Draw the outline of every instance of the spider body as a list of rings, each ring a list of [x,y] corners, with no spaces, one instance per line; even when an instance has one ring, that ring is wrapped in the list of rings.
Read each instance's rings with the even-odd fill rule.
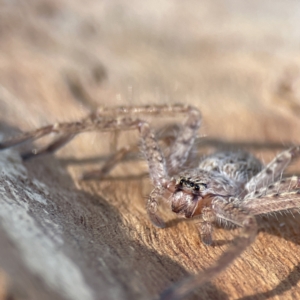
[[[170,202],[172,211],[187,218],[198,216],[204,216],[209,214],[209,222],[213,222],[220,221],[214,213],[213,207],[215,199],[224,203],[229,203],[234,199],[238,199],[242,200],[247,193],[245,186],[248,181],[255,175],[259,173],[263,167],[262,163],[252,155],[243,151],[225,151],[214,153],[201,159],[196,169],[188,169],[171,178],[165,185],[167,190],[171,193],[168,201]],[[202,220],[203,227],[200,226],[200,234],[204,243],[207,244],[212,244],[212,226],[207,226],[207,220]]]
[[[165,291],[159,299],[168,300],[174,300],[181,299],[195,289],[215,277],[231,263],[254,241],[257,231],[257,225],[256,216],[266,214],[292,210],[300,207],[300,179],[296,176],[282,179],[282,174],[291,161],[300,154],[300,147],[294,147],[281,153],[266,166],[249,153],[241,151],[228,151],[215,153],[193,162],[192,169],[188,162],[201,121],[200,112],[195,107],[182,105],[158,105],[154,106],[122,107],[103,109],[103,108],[78,122],[49,125],[6,141],[0,142],[0,149],[5,149],[30,140],[34,140],[51,133],[59,135],[50,145],[21,154],[24,159],[55,151],[71,140],[78,133],[95,130],[101,131],[130,130],[139,129],[143,153],[148,163],[150,177],[154,188],[147,199],[146,208],[149,217],[153,224],[161,228],[165,227],[165,223],[159,215],[158,206],[160,200],[169,202],[172,211],[185,217],[196,219],[202,241],[208,245],[212,243],[213,226],[215,222],[233,224],[242,228],[241,234],[235,238],[231,247],[217,260],[215,264],[204,272],[181,281]],[[187,115],[186,119],[180,128],[175,139],[169,150],[169,155],[165,156],[162,151],[155,133],[146,121],[133,116],[137,114],[158,115],[174,115],[179,113]],[[83,178],[105,175],[131,148],[125,148],[120,150],[110,158],[100,171],[95,171],[85,174]]]
[[[228,200],[229,197],[236,197],[242,199],[247,192],[245,189],[246,183],[263,169],[263,164],[259,160],[249,153],[242,151],[225,151],[223,152],[218,152],[211,155],[202,160],[199,167],[204,170],[211,173],[211,177],[216,181],[212,186],[215,190],[211,193],[223,197]]]

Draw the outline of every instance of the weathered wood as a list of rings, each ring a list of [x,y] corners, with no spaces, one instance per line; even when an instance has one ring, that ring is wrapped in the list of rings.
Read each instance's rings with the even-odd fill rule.
[[[7,1],[1,4],[0,17],[0,126],[1,138],[58,121],[70,121],[86,115],[92,107],[107,105],[148,104],[185,102],[196,106],[204,113],[201,134],[221,141],[264,143],[266,147],[254,152],[267,162],[279,151],[267,148],[269,143],[299,143],[299,73],[300,68],[298,38],[299,19],[294,13],[300,7],[297,2],[289,1],[284,4],[255,2],[235,3],[228,1],[177,2],[157,1],[148,6],[144,2],[90,1],[84,6],[81,1],[59,1],[34,0],[20,3]],[[118,147],[137,143],[137,132],[121,133],[114,141],[110,134],[90,133],[81,135],[55,155],[45,156],[23,163],[18,153],[22,149],[30,149],[31,144],[0,152],[0,299],[151,299],[172,283],[211,265],[227,247],[237,230],[218,229],[215,233],[216,247],[207,247],[200,242],[196,228],[191,222],[176,222],[165,230],[154,228],[147,218],[144,206],[145,197],[152,188],[148,178],[140,176],[147,170],[142,160],[128,159],[112,172],[112,180],[80,182],[78,178],[82,172],[101,166],[117,142]],[[230,267],[215,280],[197,292],[195,299],[300,299],[299,281],[300,277],[300,222],[297,213],[294,218],[290,215],[261,220],[261,230],[254,244]],[[168,121],[155,119],[152,123],[159,127]],[[300,173],[299,164],[290,169],[290,173]],[[165,213],[169,220],[174,216],[170,213]]]

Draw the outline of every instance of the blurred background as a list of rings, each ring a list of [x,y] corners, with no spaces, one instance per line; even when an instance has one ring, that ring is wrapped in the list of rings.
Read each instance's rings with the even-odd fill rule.
[[[231,136],[242,138],[245,134],[243,124],[248,121],[248,115],[253,117],[246,138],[275,138],[259,121],[263,114],[265,122],[274,113],[272,126],[278,134],[286,134],[285,122],[281,115],[290,116],[297,111],[299,93],[297,89],[300,35],[299,22],[299,5],[297,1],[282,2],[278,1],[188,1],[164,1],[146,3],[139,1],[89,1],[84,4],[74,1],[3,1],[1,8],[1,76],[2,89],[10,93],[22,103],[5,109],[8,123],[17,112],[36,111],[31,120],[23,120],[25,126],[39,125],[84,114],[89,103],[80,103],[75,107],[74,101],[89,100],[93,105],[142,104],[184,102],[198,105],[206,119],[204,127],[209,133],[218,132],[221,124],[225,138]],[[88,95],[74,97],[71,86],[80,81]],[[237,129],[228,118],[240,124]],[[2,96],[1,102],[8,102],[7,97]],[[74,109],[63,109],[69,105]],[[56,109],[59,101],[61,110]]]
[[[284,1],[196,0],[185,1],[91,0],[84,1],[50,0],[0,0],[0,122],[1,138],[56,122],[76,121],[100,106],[165,104],[183,103],[193,105],[202,110],[203,122],[199,135],[236,145],[245,144],[266,163],[279,151],[293,143],[299,144],[300,119],[300,2],[293,0]],[[127,178],[147,171],[146,164],[134,161],[126,161],[115,170],[115,180],[80,182],[77,177],[84,171],[100,166],[113,149],[111,134],[89,133],[77,138],[54,156],[41,157],[23,164],[16,149],[1,152],[0,207],[0,296],[4,299],[148,299],[156,296],[171,283],[211,265],[227,247],[226,243],[220,247],[210,248],[201,244],[195,226],[182,222],[165,230],[155,229],[148,220],[144,208],[144,197],[152,189],[148,178]],[[299,267],[299,223],[297,219],[282,217],[279,221],[275,218],[265,222],[256,242],[234,265],[194,297],[204,299],[294,299],[300,296],[297,286],[300,278]],[[137,132],[119,136],[117,148],[138,141]],[[237,233],[218,229],[216,239],[228,241]],[[289,172],[299,173],[300,168],[295,165]],[[164,125],[161,119],[153,123]]]

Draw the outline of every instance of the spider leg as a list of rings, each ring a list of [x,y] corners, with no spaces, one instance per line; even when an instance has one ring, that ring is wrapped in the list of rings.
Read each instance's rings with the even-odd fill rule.
[[[157,140],[154,133],[150,128],[148,123],[144,122],[141,123],[139,128],[142,141],[142,149],[145,156],[147,160],[149,169],[150,177],[155,187],[149,196],[147,201],[146,208],[149,217],[152,223],[156,226],[161,228],[165,227],[165,223],[157,214],[158,198],[161,198],[165,190],[166,185],[169,179],[167,172],[165,159],[162,153]]]
[[[27,160],[32,158],[33,157],[39,156],[45,154],[52,153],[56,151],[61,148],[70,141],[72,140],[75,135],[73,134],[69,135],[63,135],[56,139],[51,143],[47,146],[37,149],[33,149],[29,151],[21,153],[21,156],[23,160]]]
[[[256,198],[249,198],[244,202],[242,202],[242,207],[254,215],[258,215],[278,212],[279,211],[296,209],[300,208],[300,177],[294,176],[285,180],[284,183],[280,184],[280,181],[274,184],[274,186],[278,185],[280,187],[276,190],[272,189],[269,191],[264,190],[257,195],[253,196]]]
[[[283,152],[278,155],[260,172],[256,175],[252,177],[246,185],[246,189],[250,193],[262,187],[274,182],[279,179],[283,172],[288,166],[291,162],[294,159],[300,155],[300,146],[295,146]]]
[[[142,143],[142,149],[145,156],[148,162],[150,177],[155,187],[155,189],[151,193],[148,199],[146,208],[150,219],[153,223],[155,225],[159,227],[165,227],[165,224],[161,218],[157,214],[158,198],[162,198],[167,186],[170,181],[168,171],[167,173],[166,161],[159,146],[157,139],[154,133],[150,128],[148,123],[142,121],[139,126]],[[194,133],[199,128],[200,122],[200,113],[195,108],[190,108],[188,121],[183,124],[189,128],[185,131],[181,131],[189,134]],[[185,143],[183,138],[180,134],[178,138],[177,137],[178,142],[175,141],[175,145],[185,144],[182,146],[184,147],[187,152],[192,145],[195,137],[188,134],[188,138]],[[177,155],[180,152],[180,151],[177,151]],[[181,147],[175,147],[176,149]]]
[[[53,125],[49,125],[30,132],[24,133],[19,136],[0,143],[0,150],[12,147],[25,142],[32,140],[36,140],[42,137],[51,133],[61,134],[64,138],[59,138],[53,142],[55,143],[49,145],[50,149],[51,147],[55,150],[64,145],[66,141],[67,137],[73,137],[78,134],[83,132],[94,131],[104,131],[125,130],[129,130],[137,128],[141,120],[128,117],[116,118],[110,117],[106,117],[100,118],[87,118],[82,120],[78,122],[62,123],[57,123]],[[37,151],[38,153],[41,151]],[[47,149],[48,147],[44,148]]]
[[[35,140],[40,138],[51,133],[51,132],[55,132],[55,125],[50,125],[43,127],[33,131],[21,134],[21,135],[14,138],[9,139],[0,143],[0,150],[9,148],[20,144],[31,140]]]
[[[202,209],[202,217],[200,222],[200,226],[198,227],[201,239],[203,243],[207,245],[211,245],[212,243],[212,237],[213,227],[212,225],[215,220],[215,215],[212,210],[211,207],[206,207]]]
[[[196,110],[197,109],[187,105],[179,104],[175,104],[171,105],[153,105],[145,106],[147,105],[139,106],[128,106],[106,107],[100,107],[97,111],[92,114],[93,118],[97,118],[103,116],[107,116],[132,115],[172,115],[170,116],[180,113],[187,113],[192,109]]]
[[[293,177],[284,178],[276,182],[269,184],[271,185],[264,186],[246,195],[242,202],[243,204],[252,201],[254,201],[254,199],[264,197],[265,195],[276,194],[284,192],[286,192],[297,189],[300,189],[300,178],[297,176],[291,176]]]
[[[199,111],[195,108],[191,107],[188,113],[188,117],[181,128],[176,139],[171,147],[170,151],[170,155],[167,161],[167,163],[169,174],[176,174],[188,159],[191,149],[194,144],[195,140],[197,136],[197,132],[200,126],[201,122],[201,115]]]
[[[164,192],[164,189],[160,187],[156,187],[150,194],[146,204],[146,210],[149,217],[149,218],[154,225],[160,228],[164,228],[166,227],[166,223],[157,215],[158,203],[158,198],[161,198]]]
[[[140,120],[136,118],[132,118],[127,116],[139,114],[152,115],[175,115],[179,113],[186,113],[192,110],[198,111],[194,108],[187,106],[178,104],[178,105],[133,106],[108,108],[101,108],[97,111],[84,118],[80,122],[58,123],[40,128],[20,135],[14,138],[9,139],[0,143],[0,150],[5,149],[30,141],[36,140],[51,133],[61,134],[63,136],[60,141],[60,137],[48,146],[40,150],[36,150],[30,153],[25,153],[23,157],[28,158],[34,155],[35,152],[37,154],[49,152],[53,152],[61,147],[66,143],[68,139],[64,140],[64,136],[71,136],[73,137],[79,133],[91,131],[116,131],[129,130],[137,128]]]
[[[157,130],[156,135],[159,140],[163,140],[165,142],[166,146],[170,147],[174,142],[181,128],[180,124],[176,123],[172,123],[174,124],[169,124],[165,125],[161,128]]]
[[[150,128],[149,124],[137,118],[131,118],[130,115],[140,114],[155,115],[175,115],[179,113],[188,113],[188,118],[185,122],[171,150],[175,152],[170,155],[171,166],[172,170],[177,170],[186,160],[190,150],[194,142],[196,133],[200,125],[200,112],[194,107],[182,105],[158,105],[154,106],[134,106],[110,108],[102,108],[94,113],[78,122],[62,123],[51,125],[23,134],[20,136],[0,143],[0,149],[5,149],[31,140],[35,140],[51,133],[59,134],[62,136],[44,148],[23,154],[24,159],[36,155],[54,151],[61,147],[70,139],[79,133],[91,131],[111,131],[139,129],[142,142],[142,148],[148,162],[150,177],[156,189],[151,194],[147,203],[147,210],[151,220],[158,226],[163,227],[163,221],[158,217],[156,217],[157,203],[157,199],[162,196],[166,187],[169,177],[166,166],[166,162],[158,143],[154,133]],[[114,164],[109,162],[105,167],[109,170]],[[115,158],[118,158],[118,155],[123,156],[121,151]]]
[[[216,199],[212,203],[212,208],[215,213],[217,218],[224,219],[244,228],[241,235],[235,238],[231,247],[224,253],[221,256],[217,261],[215,265],[205,271],[184,280],[164,291],[159,300],[177,300],[182,299],[194,290],[212,279],[232,263],[255,239],[257,231],[257,226],[256,219],[245,210],[231,203],[225,203]]]
[[[135,146],[129,146],[120,149],[106,160],[105,164],[103,165],[101,169],[89,171],[82,174],[80,179],[83,180],[97,179],[101,179],[109,173],[125,156],[135,148],[138,148]]]
[[[154,133],[150,128],[149,124],[145,122],[140,122],[139,128],[142,144],[142,150],[147,160],[149,169],[150,177],[155,187],[160,187],[164,188],[165,187],[169,177],[167,172],[165,159],[160,148],[157,140]]]

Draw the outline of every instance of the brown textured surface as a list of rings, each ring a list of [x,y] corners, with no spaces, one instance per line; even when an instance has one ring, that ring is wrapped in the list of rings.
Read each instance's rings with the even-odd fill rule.
[[[31,1],[1,1],[0,18],[0,106],[1,134],[8,136],[21,130],[27,130],[58,121],[71,121],[87,114],[90,106],[184,102],[197,106],[203,113],[202,134],[222,140],[266,143],[266,147],[257,151],[258,156],[267,161],[279,150],[268,150],[268,142],[299,143],[300,121],[298,115],[300,105],[299,80],[300,7],[297,1],[248,2],[232,1],[191,1],[187,3],[179,1],[153,1],[145,5],[143,1],[88,1],[83,5],[81,1]],[[22,164],[14,151],[2,152],[0,225],[0,296],[4,299],[134,299],[148,299],[155,296],[171,283],[211,265],[226,248],[236,231],[215,230],[215,239],[220,241],[220,246],[208,247],[201,244],[196,228],[191,222],[181,222],[164,230],[154,228],[146,217],[143,198],[152,189],[148,179],[132,176],[146,171],[145,164],[137,160],[126,161],[113,172],[114,180],[96,181],[80,183],[77,179],[81,172],[99,166],[110,151],[111,137],[107,134],[83,134],[55,155],[36,159]],[[300,299],[300,245],[299,215],[262,220],[263,228],[254,244],[227,270],[197,293],[204,299]],[[137,133],[121,134],[118,147],[137,140]],[[6,170],[12,163],[16,171]],[[290,172],[299,172],[297,165]]]

